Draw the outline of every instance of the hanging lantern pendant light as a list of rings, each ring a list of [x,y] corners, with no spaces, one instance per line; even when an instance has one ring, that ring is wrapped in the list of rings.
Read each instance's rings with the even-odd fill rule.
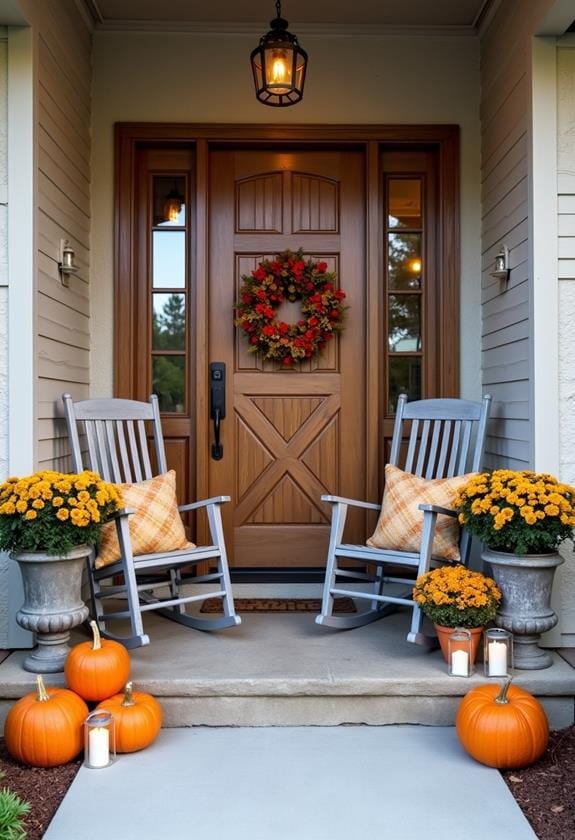
[[[177,187],[176,179],[174,181],[174,186],[165,197],[163,207],[163,220],[167,222],[174,223],[178,222],[179,217],[184,201],[184,196],[181,195]]]
[[[308,56],[306,52],[300,47],[296,36],[287,31],[288,22],[281,17],[281,1],[276,0],[276,18],[270,22],[271,30],[261,38],[258,47],[251,52],[251,61],[257,98],[264,104],[279,107],[291,106],[302,100]]]

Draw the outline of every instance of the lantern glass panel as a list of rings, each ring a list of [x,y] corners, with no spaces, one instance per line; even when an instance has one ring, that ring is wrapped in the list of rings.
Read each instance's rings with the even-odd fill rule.
[[[484,672],[486,677],[504,677],[509,675],[513,667],[513,638],[512,634],[505,630],[500,628],[489,628],[484,633]]]
[[[272,92],[279,95],[289,93],[293,86],[294,53],[290,44],[277,44],[264,50],[265,84],[268,89]]]
[[[90,713],[84,722],[84,738],[85,742],[84,757],[84,766],[91,769],[102,769],[114,762],[116,756],[115,737],[115,723],[112,714],[105,709],[97,710]]]
[[[448,639],[448,671],[451,676],[469,677],[473,674],[472,641],[471,633],[463,628],[456,628],[450,635]]]

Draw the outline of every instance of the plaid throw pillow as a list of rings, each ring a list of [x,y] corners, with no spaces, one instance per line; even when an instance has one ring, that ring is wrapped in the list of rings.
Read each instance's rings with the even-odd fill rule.
[[[175,470],[142,482],[118,485],[122,495],[124,507],[136,509],[136,513],[129,517],[129,527],[133,554],[138,555],[196,547],[186,539],[184,527],[177,507]],[[94,565],[99,569],[115,562],[121,557],[115,523],[111,522],[103,526],[98,554]]]
[[[392,465],[385,465],[385,486],[380,516],[373,535],[367,540],[367,545],[377,548],[419,553],[422,535],[424,513],[417,507],[421,504],[433,504],[451,509],[456,492],[475,474],[468,474],[445,479],[427,480],[405,472]],[[433,557],[454,561],[460,561],[459,542],[459,526],[456,518],[439,515],[436,522],[436,528],[433,546]]]

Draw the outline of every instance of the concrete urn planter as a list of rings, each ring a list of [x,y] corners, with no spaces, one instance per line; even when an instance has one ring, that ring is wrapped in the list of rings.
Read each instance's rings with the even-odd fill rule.
[[[91,550],[90,545],[80,545],[63,555],[49,555],[43,552],[30,552],[11,555],[18,564],[22,575],[25,601],[16,615],[16,621],[22,627],[35,633],[37,638],[37,646],[23,663],[24,669],[35,673],[54,673],[63,671],[65,661],[70,649],[69,644],[70,630],[80,624],[88,617],[89,611],[81,596],[82,574],[85,561]]]
[[[514,639],[514,668],[526,670],[535,670],[550,667],[553,662],[551,655],[537,646],[541,634],[553,628],[558,623],[558,617],[551,607],[551,593],[556,568],[565,561],[558,553],[531,555],[518,555],[484,549],[482,556],[483,560],[488,563],[492,571],[492,575],[502,593],[502,602],[495,620],[496,625],[513,633]]]

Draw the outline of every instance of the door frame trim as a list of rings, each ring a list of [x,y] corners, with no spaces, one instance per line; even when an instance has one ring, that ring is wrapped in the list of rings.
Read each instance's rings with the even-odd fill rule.
[[[212,147],[237,148],[289,144],[326,149],[363,148],[366,165],[366,240],[367,301],[378,301],[378,306],[367,306],[367,346],[372,346],[371,337],[379,334],[382,313],[380,300],[381,254],[380,150],[386,144],[402,150],[424,145],[436,150],[438,157],[438,223],[441,236],[438,246],[438,272],[442,279],[439,309],[442,325],[451,313],[460,311],[460,284],[459,125],[290,125],[144,123],[115,123],[114,285],[114,395],[130,399],[134,391],[135,314],[130,304],[135,291],[134,217],[137,151],[141,144],[190,144],[196,148],[196,187],[197,191],[195,269],[196,285],[195,310],[205,316],[197,318],[196,353],[196,402],[197,434],[196,491],[199,498],[206,494],[208,482],[207,352],[206,339],[208,243],[207,200],[209,153]],[[383,375],[381,354],[369,354],[367,360],[366,452],[378,452],[381,435],[379,392]],[[459,320],[458,316],[443,333],[439,362],[439,396],[456,397],[459,393]],[[379,485],[379,464],[376,458],[367,458],[366,498],[376,498]]]

